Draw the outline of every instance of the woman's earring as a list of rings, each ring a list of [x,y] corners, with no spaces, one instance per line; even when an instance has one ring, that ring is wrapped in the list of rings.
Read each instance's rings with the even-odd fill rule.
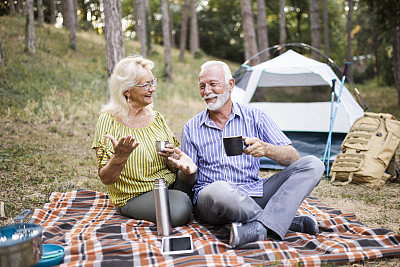
[[[127,98],[127,102],[130,102],[130,100],[131,99]]]

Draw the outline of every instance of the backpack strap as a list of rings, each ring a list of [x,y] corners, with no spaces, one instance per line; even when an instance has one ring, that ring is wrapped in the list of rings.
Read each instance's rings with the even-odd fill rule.
[[[334,185],[340,185],[342,186],[347,185],[351,183],[353,178],[353,172],[350,172],[348,178],[348,180],[344,182],[334,182],[336,177],[336,172],[333,172],[332,178],[330,182]]]

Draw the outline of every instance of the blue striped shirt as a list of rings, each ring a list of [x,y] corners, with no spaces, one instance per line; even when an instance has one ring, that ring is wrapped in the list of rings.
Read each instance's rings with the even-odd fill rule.
[[[256,137],[263,141],[276,145],[288,145],[292,143],[265,112],[241,104],[233,103],[232,111],[222,131],[209,117],[209,113],[207,109],[194,117],[185,124],[182,134],[182,151],[192,158],[194,162],[198,167],[198,175],[197,182],[194,187],[194,197],[193,202],[195,204],[199,193],[206,185],[219,180],[225,180],[238,186],[241,191],[251,196],[256,196],[261,197],[263,194],[263,180],[258,175],[260,164],[260,158],[249,155],[243,154],[239,156],[227,156],[224,149],[223,142],[223,137],[235,136]]]

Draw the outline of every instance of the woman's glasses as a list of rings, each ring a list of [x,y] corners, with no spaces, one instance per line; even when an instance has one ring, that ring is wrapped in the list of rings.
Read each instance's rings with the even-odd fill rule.
[[[139,85],[141,84],[133,85],[136,87],[141,87],[145,90],[151,90],[149,89],[153,87],[151,86],[156,86],[157,82],[157,78],[156,77],[153,81],[143,84]]]

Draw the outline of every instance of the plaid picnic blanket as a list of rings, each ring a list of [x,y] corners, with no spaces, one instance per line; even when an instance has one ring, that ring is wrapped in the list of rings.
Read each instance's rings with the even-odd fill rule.
[[[276,241],[269,239],[248,244],[240,249],[231,249],[228,243],[230,231],[230,226],[213,226],[201,223],[193,217],[186,226],[173,228],[174,235],[188,234],[192,236],[195,250],[193,254],[183,255],[163,256],[160,251],[161,237],[157,235],[156,225],[147,221],[130,219],[121,215],[112,205],[107,194],[85,190],[79,190],[63,193],[52,193],[49,202],[41,209],[36,209],[30,223],[38,224],[44,227],[42,242],[61,245],[65,250],[65,255],[61,266],[222,266],[263,266],[268,265],[291,266],[319,266],[326,263],[333,264],[339,264],[386,257],[400,257],[400,235],[386,229],[378,228],[370,228],[359,222],[354,214],[343,214],[338,210],[323,204],[317,199],[310,197],[305,200],[298,210],[298,214],[311,214],[318,219],[321,233],[317,236],[313,236],[289,231],[283,241]]]

